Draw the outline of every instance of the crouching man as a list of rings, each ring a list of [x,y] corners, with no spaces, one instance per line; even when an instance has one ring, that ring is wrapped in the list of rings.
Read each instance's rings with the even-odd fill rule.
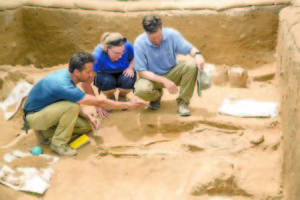
[[[36,84],[29,93],[27,100],[24,106],[24,120],[30,128],[35,130],[38,141],[42,144],[51,144],[50,148],[62,156],[73,156],[77,154],[77,151],[71,148],[68,144],[71,138],[72,134],[84,134],[92,132],[95,129],[99,128],[100,123],[79,105],[81,104],[95,106],[106,109],[137,109],[144,103],[140,101],[122,102],[118,102],[104,98],[98,98],[92,95],[86,94],[79,89],[76,84],[86,81],[95,75],[93,69],[94,58],[90,53],[84,52],[79,52],[72,56],[69,63],[69,69],[54,72],[45,77]]]
[[[186,41],[180,33],[173,29],[169,28],[163,28],[160,17],[153,15],[148,15],[144,17],[142,24],[145,31],[136,40],[134,46],[134,52],[135,56],[134,63],[135,68],[139,75],[139,78],[135,86],[135,95],[146,101],[150,101],[149,108],[153,110],[156,110],[160,108],[160,103],[163,92],[162,88],[166,88],[172,95],[178,93],[178,89],[177,86],[180,86],[179,96],[177,98],[179,116],[189,116],[191,113],[188,106],[193,95],[198,69],[201,71],[204,69],[204,59],[199,50]],[[177,62],[176,54],[181,54],[185,55],[189,54],[195,58],[186,62]]]

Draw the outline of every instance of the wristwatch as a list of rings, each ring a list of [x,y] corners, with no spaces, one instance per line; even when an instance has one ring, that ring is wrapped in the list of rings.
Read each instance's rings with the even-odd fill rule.
[[[198,53],[198,55],[202,55],[201,54],[198,50],[196,53],[195,51],[194,58]]]

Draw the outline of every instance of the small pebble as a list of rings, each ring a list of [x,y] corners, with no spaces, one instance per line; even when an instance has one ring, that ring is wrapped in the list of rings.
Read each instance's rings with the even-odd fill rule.
[[[41,147],[37,145],[38,146],[34,146],[31,150],[32,151],[30,151],[32,155],[39,155],[43,153],[43,151],[42,147]]]
[[[257,136],[252,136],[248,139],[250,139],[250,143],[256,145],[258,145],[264,142],[264,135],[259,135]]]

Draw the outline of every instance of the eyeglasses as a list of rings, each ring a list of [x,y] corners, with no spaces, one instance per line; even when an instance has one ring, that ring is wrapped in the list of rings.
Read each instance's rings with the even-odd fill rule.
[[[126,38],[122,38],[120,39],[114,40],[107,43],[107,45],[118,46],[119,46],[127,42],[127,39]]]
[[[121,52],[116,52],[111,49],[108,50],[111,50],[115,55],[119,55],[119,56],[124,54],[125,52],[126,54],[126,49],[124,49],[124,51],[120,53]]]

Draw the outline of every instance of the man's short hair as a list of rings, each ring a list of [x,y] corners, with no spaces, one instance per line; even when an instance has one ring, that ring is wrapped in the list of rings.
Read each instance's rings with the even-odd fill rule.
[[[69,64],[69,72],[72,73],[73,73],[75,69],[82,71],[84,68],[85,64],[90,63],[94,63],[95,59],[93,58],[92,54],[91,54],[87,52],[79,52],[75,54],[71,57]]]
[[[162,28],[162,22],[160,17],[156,15],[148,15],[144,17],[143,20],[142,24],[145,31],[149,33],[155,33],[158,29]]]

